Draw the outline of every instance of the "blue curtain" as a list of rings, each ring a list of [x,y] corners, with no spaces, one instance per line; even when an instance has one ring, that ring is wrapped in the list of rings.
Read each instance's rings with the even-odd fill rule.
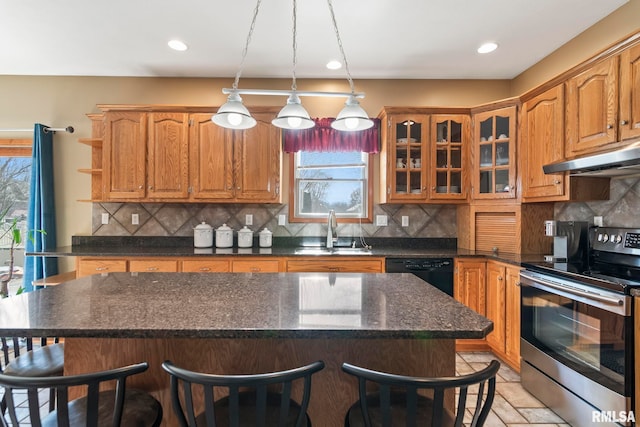
[[[36,123],[34,131],[29,203],[29,208],[27,218],[27,230],[28,236],[24,236],[26,252],[38,252],[56,248],[56,239],[53,170],[53,132],[45,132],[46,126]],[[58,274],[58,267],[57,258],[51,257],[27,256],[25,260],[24,273],[24,291],[33,291],[32,281]]]

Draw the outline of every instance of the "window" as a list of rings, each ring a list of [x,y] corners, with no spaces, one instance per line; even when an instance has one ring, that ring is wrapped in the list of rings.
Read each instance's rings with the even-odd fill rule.
[[[0,139],[0,213],[7,211],[0,223],[0,275],[5,274],[9,271],[10,258],[11,236],[7,231],[15,219],[23,237],[23,241],[18,247],[14,248],[14,274],[9,284],[9,294],[13,294],[22,285],[24,260],[24,236],[27,236],[26,229],[27,225],[26,216],[28,211],[30,178],[31,174],[31,153],[32,143],[31,139],[18,140],[12,139]]]
[[[369,165],[369,154],[361,152],[323,152],[300,151],[291,154],[292,160],[291,164],[292,176],[290,188],[290,222],[320,222],[326,220],[329,210],[334,210],[337,217],[347,222],[357,222],[363,220],[371,223],[372,211],[372,184],[371,171]]]

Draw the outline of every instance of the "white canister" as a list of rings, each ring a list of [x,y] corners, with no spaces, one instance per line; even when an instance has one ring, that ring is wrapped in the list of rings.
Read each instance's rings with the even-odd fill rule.
[[[246,226],[245,226],[240,230],[238,232],[238,247],[241,248],[248,248],[252,247],[253,243],[253,231],[251,230]]]
[[[272,232],[270,231],[266,228],[264,228],[259,234],[259,246],[263,248],[267,248],[272,246]]]
[[[208,248],[213,246],[213,228],[204,222],[198,225],[194,229],[194,247],[199,248]]]
[[[217,248],[229,248],[233,246],[233,230],[225,224],[223,222],[223,225],[216,229],[215,243]]]

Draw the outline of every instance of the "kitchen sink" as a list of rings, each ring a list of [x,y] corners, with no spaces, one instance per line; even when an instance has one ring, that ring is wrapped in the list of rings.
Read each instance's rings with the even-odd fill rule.
[[[304,247],[295,249],[294,253],[297,255],[361,255],[371,255],[371,250],[366,248],[338,247],[331,248],[319,247]]]

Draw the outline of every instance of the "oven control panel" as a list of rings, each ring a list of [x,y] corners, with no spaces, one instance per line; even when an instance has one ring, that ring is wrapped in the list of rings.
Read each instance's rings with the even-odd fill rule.
[[[636,255],[640,255],[640,229],[617,228],[603,227],[594,228],[594,234],[592,238],[592,248],[596,250]]]

